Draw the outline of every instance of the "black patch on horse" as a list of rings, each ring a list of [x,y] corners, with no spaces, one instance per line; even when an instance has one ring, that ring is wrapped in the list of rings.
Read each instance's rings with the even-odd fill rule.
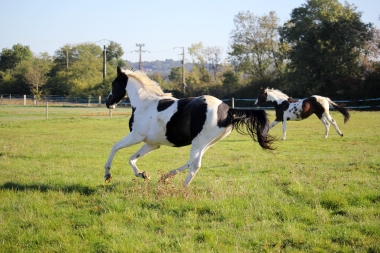
[[[136,109],[135,107],[132,107],[132,114],[129,121],[129,125],[130,133],[132,130],[132,128],[134,120],[134,113]]]
[[[231,124],[231,118],[229,114],[228,113],[230,108],[226,103],[222,103],[218,106],[217,115],[217,123],[218,127],[222,128],[223,127],[225,128]]]
[[[276,117],[275,121],[283,121],[283,117],[284,113],[289,107],[289,103],[288,101],[284,101],[280,104],[278,105],[276,101],[272,102],[275,108],[276,113]]]
[[[319,103],[315,97],[311,97],[304,99],[302,105],[303,110],[300,117],[304,119],[310,116],[311,114],[315,113],[320,120],[325,110],[321,104]]]
[[[173,115],[167,124],[166,135],[168,141],[174,144],[174,146],[179,147],[190,145],[193,139],[202,131],[206,118],[207,108],[207,104],[204,97],[198,97],[196,98],[189,98],[179,99],[177,103],[178,103],[177,112],[173,114]]]
[[[163,99],[159,101],[157,106],[157,110],[158,112],[163,111],[170,107],[175,101],[176,100],[170,99]]]

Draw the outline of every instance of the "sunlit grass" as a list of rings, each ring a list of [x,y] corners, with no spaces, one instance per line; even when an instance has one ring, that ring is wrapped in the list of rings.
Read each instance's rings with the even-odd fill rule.
[[[0,232],[0,252],[252,252],[354,252],[380,252],[380,156],[379,136],[377,128],[380,117],[379,112],[352,112],[351,120],[346,124],[337,112],[332,113],[344,135],[339,137],[332,128],[328,139],[323,138],[325,128],[316,117],[299,122],[288,122],[287,141],[276,143],[277,149],[272,152],[264,151],[247,137],[234,133],[210,149],[204,156],[202,166],[189,188],[181,188],[186,173],[182,173],[165,183],[159,183],[160,175],[187,162],[190,147],[180,148],[162,147],[138,161],[138,166],[151,175],[151,181],[145,181],[135,178],[128,163],[128,157],[138,149],[138,145],[121,150],[116,156],[112,167],[113,181],[106,185],[103,180],[103,167],[112,145],[128,132],[129,109],[119,107],[111,119],[106,108],[49,108],[49,118],[44,117],[44,107],[0,107],[0,167],[2,174],[0,181],[0,221],[2,225]],[[281,138],[281,125],[277,125],[270,133]],[[273,113],[269,112],[270,120],[274,118]]]

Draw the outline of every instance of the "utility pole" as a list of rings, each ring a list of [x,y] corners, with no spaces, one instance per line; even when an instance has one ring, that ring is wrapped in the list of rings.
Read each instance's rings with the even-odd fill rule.
[[[143,68],[142,67],[142,53],[148,52],[150,51],[142,50],[142,46],[143,47],[146,45],[144,44],[139,43],[141,44],[137,44],[135,45],[141,49],[132,51],[133,52],[139,52],[139,69],[141,72]]]
[[[66,88],[68,88],[68,65],[69,61],[68,56],[68,50],[66,47],[66,86],[67,84]]]
[[[186,90],[186,88],[187,86],[185,82],[185,47],[176,47],[173,49],[178,48],[182,48],[182,54],[179,54],[183,56],[182,61],[182,85],[183,93],[185,96]]]
[[[109,45],[111,41],[106,39],[102,39],[102,40],[97,41],[94,43],[99,43],[103,45],[103,84],[105,84],[106,74],[106,45]]]
[[[106,47],[107,46],[103,45],[103,83],[105,82],[106,74]]]

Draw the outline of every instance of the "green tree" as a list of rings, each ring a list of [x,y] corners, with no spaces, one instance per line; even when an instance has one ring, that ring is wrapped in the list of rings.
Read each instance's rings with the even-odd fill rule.
[[[337,93],[342,97],[346,97],[349,90],[356,87],[347,87],[344,82],[349,76],[359,81],[363,74],[363,69],[358,62],[366,43],[371,38],[371,24],[364,24],[361,20],[361,12],[355,12],[356,7],[347,3],[343,7],[338,0],[309,0],[300,7],[293,10],[291,14],[291,18],[280,30],[281,40],[291,46],[287,56],[290,61],[288,65],[288,80],[292,83],[291,92],[293,96],[302,96],[314,94],[322,94],[336,97]]]
[[[227,70],[227,71],[223,73],[223,78],[224,78],[222,83],[223,85],[224,90],[225,88],[226,93],[232,93],[238,89],[239,85],[239,77],[235,71],[231,70]]]
[[[182,67],[173,67],[170,72],[169,76],[168,77],[170,81],[177,83],[181,83],[182,81]]]
[[[250,76],[254,80],[265,78],[277,78],[283,73],[283,57],[280,48],[278,29],[279,25],[278,26],[279,19],[274,12],[270,12],[269,15],[257,16],[247,10],[246,12],[240,12],[234,17],[234,24],[235,28],[231,31],[230,38],[230,46],[232,50],[229,53],[229,61],[240,71],[242,71]]]
[[[70,78],[70,73],[71,64],[75,62],[77,57],[74,57],[74,47],[68,44],[67,44],[55,51],[53,63],[53,67],[52,67],[49,75],[52,76],[45,86],[45,90],[46,88],[50,94],[59,95],[69,95],[71,90],[71,83],[69,82]]]
[[[48,80],[48,73],[50,72],[52,65],[52,60],[48,53],[41,53],[40,55],[36,56],[29,60],[22,62],[19,66],[22,76],[26,83],[30,88],[31,93],[37,97],[37,100],[39,100],[42,93],[41,87],[45,85]]]
[[[113,41],[110,41],[110,42],[106,48],[106,56],[107,62],[113,66],[114,67],[120,66],[121,67],[126,66],[126,62],[121,58],[123,56],[124,52],[120,44],[117,43]]]
[[[16,70],[19,65],[23,62],[31,59],[33,55],[30,50],[29,46],[23,46],[20,44],[16,44],[10,49],[4,48],[0,54],[0,92],[2,93],[19,94],[23,94],[28,93],[28,87],[25,83],[21,75],[18,74]]]
[[[193,64],[193,68],[192,72],[193,76],[193,80],[197,82],[193,84],[202,85],[206,83],[208,84],[210,81],[210,74],[206,66],[207,49],[205,49],[202,42],[198,42],[200,43],[193,44],[188,48],[188,52],[189,54],[192,58]]]
[[[221,64],[222,48],[215,46],[211,47],[207,47],[204,49],[208,67],[210,72],[212,73],[214,78],[214,82],[216,83],[218,82],[217,78],[218,76],[218,72],[219,72],[221,68]]]
[[[0,54],[0,70],[3,71],[10,70],[14,69],[17,65],[23,61],[31,59],[33,55],[29,47],[30,46],[23,46],[20,44],[16,44],[10,49],[4,48]]]
[[[73,46],[66,45],[55,52],[54,66],[51,71],[51,76],[53,77],[47,88],[49,88],[51,94],[62,94],[76,96],[99,95],[107,95],[105,94],[99,94],[99,91],[105,92],[105,89],[101,88],[103,81],[103,62],[102,49],[97,45],[93,43],[84,43]],[[108,76],[114,74],[115,68],[110,65],[107,66]]]

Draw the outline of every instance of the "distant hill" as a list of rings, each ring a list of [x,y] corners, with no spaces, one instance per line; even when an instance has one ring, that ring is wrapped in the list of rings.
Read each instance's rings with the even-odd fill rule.
[[[166,75],[170,74],[171,69],[174,67],[181,67],[182,65],[182,61],[176,61],[169,59],[164,60],[166,61],[142,61],[143,71],[148,73],[153,73],[157,72]],[[139,62],[131,62],[126,60],[127,65],[135,70],[139,70]],[[186,63],[185,66],[186,70],[191,71],[192,65],[191,63]]]

